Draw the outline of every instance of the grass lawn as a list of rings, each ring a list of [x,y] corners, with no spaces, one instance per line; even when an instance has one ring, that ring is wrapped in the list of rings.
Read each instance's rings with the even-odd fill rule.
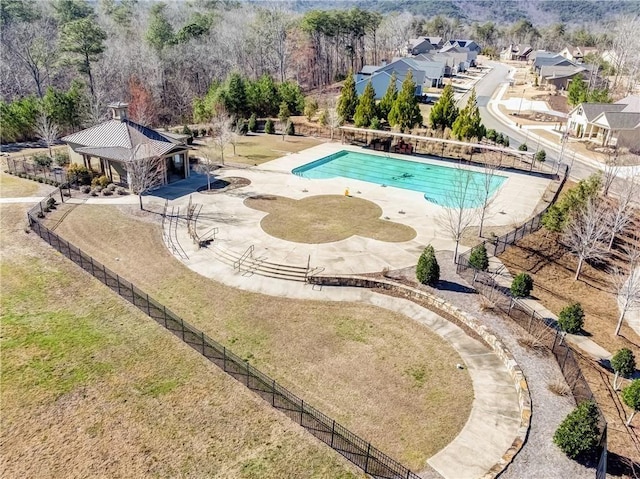
[[[276,411],[180,341],[59,254],[34,235],[25,234],[22,227],[27,205],[4,205],[0,206],[2,255],[0,265],[2,277],[1,340],[2,353],[0,402],[2,414],[0,476],[8,478],[108,477],[345,478],[365,477],[355,467]]]
[[[0,172],[0,197],[4,198],[15,197],[20,197],[35,196],[42,185],[34,181],[28,180]]]
[[[346,239],[354,235],[390,242],[403,242],[415,238],[417,232],[408,226],[381,219],[382,209],[374,203],[363,199],[337,195],[323,195],[305,198],[298,200],[277,196],[247,198],[244,203],[251,208],[270,213],[260,221],[262,229],[270,235],[293,242],[304,243],[327,243]]]
[[[58,233],[127,279],[131,280],[184,318],[277,380],[307,401],[406,465],[420,470],[428,458],[451,441],[466,423],[474,393],[468,373],[456,374],[456,381],[451,381],[451,373],[461,360],[458,354],[438,336],[406,317],[372,306],[350,303],[299,301],[256,294],[233,289],[194,273],[170,255],[163,243],[159,223],[125,215],[118,207],[82,205],[71,212],[57,229]]]
[[[314,138],[298,136],[287,136],[284,142],[281,135],[253,134],[240,137],[236,146],[236,155],[231,144],[225,146],[224,155],[225,162],[246,164],[251,165],[258,165],[286,155],[292,152],[297,152],[320,144],[323,141]],[[207,141],[201,140],[192,155],[197,157],[202,152],[208,154],[212,158],[219,158],[220,154],[219,148],[208,138]]]

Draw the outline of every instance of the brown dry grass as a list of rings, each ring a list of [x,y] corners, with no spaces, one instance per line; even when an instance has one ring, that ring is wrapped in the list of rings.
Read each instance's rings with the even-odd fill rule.
[[[324,141],[313,138],[298,136],[291,137],[287,136],[284,142],[281,135],[251,134],[249,135],[240,137],[236,149],[236,155],[233,154],[233,146],[229,144],[225,147],[224,156],[225,162],[246,164],[251,165],[258,165],[271,160],[315,146]],[[219,149],[211,142],[207,142],[201,141],[199,145],[195,146],[192,156],[198,157],[200,151],[207,153],[211,158],[215,158],[219,157]]]
[[[270,213],[261,220],[260,225],[265,232],[278,238],[299,243],[325,243],[343,240],[355,235],[388,242],[400,242],[412,240],[416,235],[415,230],[408,226],[381,219],[382,209],[374,203],[363,199],[337,195],[322,195],[309,197],[297,200],[279,196],[264,196],[247,198],[244,203],[251,208]]]
[[[426,459],[452,440],[463,426],[469,413],[473,394],[468,373],[451,383],[449,372],[460,360],[456,352],[435,334],[407,318],[375,307],[349,303],[298,301],[260,295],[236,290],[200,276],[185,267],[168,253],[162,242],[159,224],[125,216],[117,207],[83,205],[71,212],[58,228],[57,232],[126,278],[131,280],[180,315],[218,340],[324,412],[410,467],[422,468]]]
[[[22,228],[26,205],[4,205],[0,207],[2,234],[2,368],[0,398],[2,416],[0,474],[4,477],[203,477],[234,478],[329,477],[352,478],[365,476],[351,464],[290,421],[141,313],[53,250],[33,234],[27,236]]]
[[[1,198],[34,196],[42,185],[36,182],[3,173],[0,173],[0,196]]]

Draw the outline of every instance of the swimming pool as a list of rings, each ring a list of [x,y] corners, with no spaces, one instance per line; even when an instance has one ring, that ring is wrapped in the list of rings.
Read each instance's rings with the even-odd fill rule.
[[[474,208],[482,206],[486,190],[485,183],[489,181],[488,186],[490,198],[507,178],[496,174],[489,177],[483,173],[469,170],[430,164],[365,153],[343,150],[293,169],[292,174],[312,179],[326,179],[340,177],[355,179],[382,185],[422,192],[426,200],[445,207],[455,207],[461,203],[466,208]],[[465,193],[457,193],[464,189]]]

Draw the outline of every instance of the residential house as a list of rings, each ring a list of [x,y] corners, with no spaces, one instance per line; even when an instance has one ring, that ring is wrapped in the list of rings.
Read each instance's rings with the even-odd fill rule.
[[[602,146],[613,146],[627,148],[635,152],[640,151],[640,96],[631,95],[615,103],[583,103],[579,105],[570,112],[567,124],[567,131],[578,138],[582,138]]]
[[[417,38],[409,40],[407,46],[407,53],[410,55],[417,55],[431,51],[437,49],[431,42],[430,38],[422,36]]]
[[[500,53],[500,59],[504,61],[528,61],[531,54],[532,54],[533,50],[530,45],[520,44],[510,44],[507,48]]]
[[[576,66],[576,64],[570,60],[567,59],[556,53],[539,50],[534,53],[532,57],[533,59],[533,68],[535,73],[539,75],[540,71],[543,66]]]
[[[559,52],[559,55],[569,60],[574,61],[577,63],[581,63],[584,61],[584,57],[590,53],[597,54],[598,50],[596,47],[574,46],[569,45]]]
[[[388,88],[392,78],[392,74],[385,71],[377,72],[370,76],[361,80],[356,83],[356,91],[359,96],[363,94],[365,88],[370,81],[374,89],[376,100],[381,100]],[[399,91],[402,86],[402,82],[397,75],[396,78],[396,90]],[[420,93],[421,95],[421,88]]]
[[[433,47],[437,50],[443,47],[444,45],[444,41],[442,37],[432,36],[427,36],[423,38],[426,38],[431,43]]]
[[[573,79],[579,76],[586,80],[589,73],[587,69],[581,66],[577,66],[573,65],[569,66],[559,65],[545,65],[540,68],[539,76],[540,76],[540,85],[552,85],[558,90],[566,90]]]
[[[189,176],[189,148],[186,144],[186,135],[164,134],[134,122],[128,119],[128,103],[117,102],[108,105],[112,112],[112,119],[62,138],[68,146],[71,162],[95,170],[108,177],[111,182],[128,185],[127,174],[127,162],[149,158],[162,158],[162,172],[161,183],[166,184]]]
[[[413,73],[414,81],[420,86],[425,88],[438,87],[442,86],[443,82],[445,66],[444,63],[436,61],[428,61],[405,57],[406,58],[400,58],[382,67],[377,71],[385,71],[390,74],[394,71],[402,81],[410,69]],[[422,94],[422,87],[421,90],[419,94]]]
[[[364,65],[360,71],[356,73],[355,79],[356,83],[362,80],[370,78],[377,70],[381,68],[381,66],[373,65]],[[382,66],[386,65],[386,61],[382,61]]]
[[[443,47],[451,46],[463,48],[467,48],[471,51],[476,52],[477,55],[481,52],[481,48],[475,41],[468,39],[452,39],[443,45]]]

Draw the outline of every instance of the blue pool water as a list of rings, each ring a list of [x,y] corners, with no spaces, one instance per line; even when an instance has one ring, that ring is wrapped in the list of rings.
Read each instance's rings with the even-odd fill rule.
[[[401,188],[424,193],[424,198],[433,203],[447,207],[457,207],[462,200],[464,208],[474,208],[482,206],[486,190],[484,181],[489,180],[490,198],[506,179],[506,177],[495,174],[489,179],[484,173],[443,166],[428,164],[382,156],[350,151],[341,151],[293,169],[292,174],[312,179],[326,179],[340,177],[355,179],[388,186]]]

